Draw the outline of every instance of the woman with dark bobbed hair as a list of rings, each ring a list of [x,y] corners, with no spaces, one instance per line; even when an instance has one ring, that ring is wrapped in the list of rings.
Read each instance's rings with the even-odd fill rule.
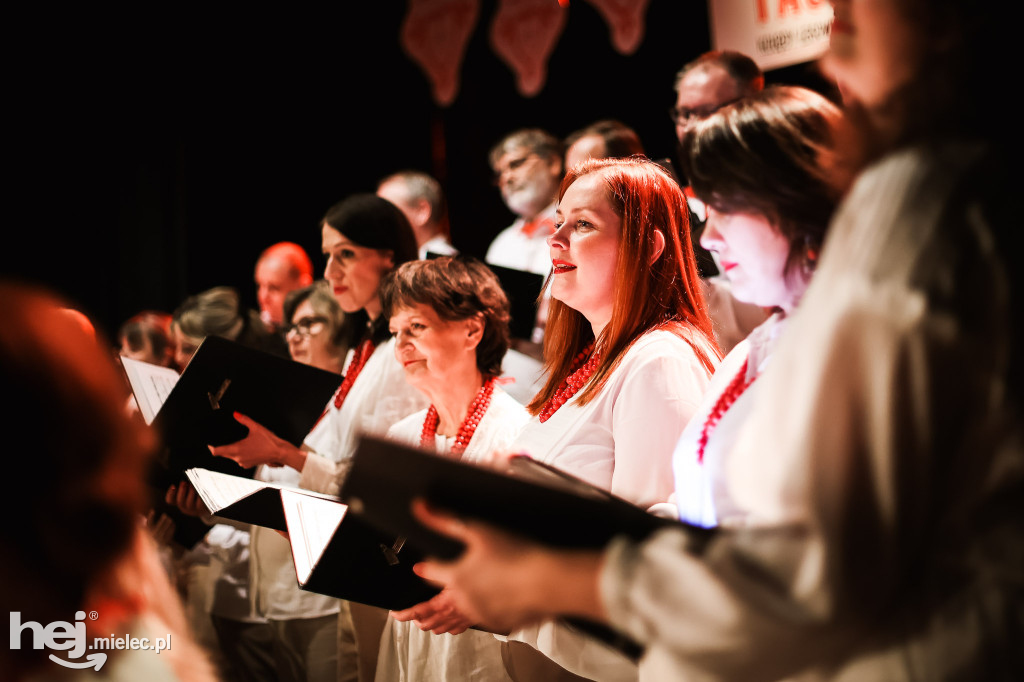
[[[298,449],[242,414],[237,419],[251,430],[248,436],[240,442],[212,449],[216,455],[230,457],[243,466],[283,465],[299,472],[296,483],[303,488],[336,494],[361,432],[384,435],[390,426],[426,405],[426,399],[405,381],[403,368],[395,361],[395,340],[391,338],[380,294],[381,282],[396,267],[417,257],[416,243],[408,219],[391,203],[372,194],[355,194],[328,209],[321,223],[322,247],[327,260],[325,277],[342,310],[351,317],[353,328],[353,348],[338,391],[327,406],[323,416]],[[359,653],[343,647],[339,650],[338,668],[345,679],[354,674],[359,656],[360,678],[373,673],[365,670],[376,658],[376,642],[387,612],[341,602],[338,625],[343,634],[340,641],[350,641],[354,620]],[[319,664],[315,649],[311,646],[295,655],[309,667]],[[277,615],[285,622],[295,614],[284,612]]]
[[[383,288],[384,310],[396,339],[395,352],[409,382],[430,399],[430,407],[408,417],[389,429],[388,437],[435,451],[441,454],[474,462],[488,462],[493,452],[507,450],[529,417],[524,407],[508,395],[496,383],[509,342],[509,303],[497,278],[488,267],[476,259],[460,256],[406,263],[390,275]],[[385,628],[377,668],[377,681],[408,682],[415,680],[506,680],[499,642],[490,633],[468,629],[469,621],[431,633],[449,613],[448,595],[444,592],[428,602],[394,614]]]
[[[323,251],[327,258],[325,277],[343,311],[353,317],[354,348],[337,393],[328,405],[323,417],[306,439],[302,448],[296,448],[242,415],[240,421],[251,429],[249,436],[238,443],[214,448],[215,454],[232,458],[246,467],[262,464],[284,464],[302,472],[301,485],[305,488],[336,494],[359,433],[365,431],[383,435],[391,425],[425,405],[425,399],[405,382],[402,368],[394,359],[394,342],[390,334],[380,292],[382,282],[392,269],[417,257],[415,239],[407,219],[393,204],[372,194],[355,194],[331,207],[324,216],[321,227]],[[311,452],[322,456],[308,457]]]
[[[773,310],[773,314],[733,348],[720,365],[699,410],[679,441],[674,459],[676,487],[675,499],[681,519],[703,526],[745,524],[747,511],[733,499],[725,481],[726,455],[755,404],[756,378],[768,365],[777,341],[809,285],[838,196],[831,179],[836,165],[836,147],[842,132],[843,115],[837,105],[807,88],[777,85],[723,108],[691,128],[684,140],[684,169],[697,196],[707,205],[707,221],[700,240],[703,247],[719,255],[735,299]]]

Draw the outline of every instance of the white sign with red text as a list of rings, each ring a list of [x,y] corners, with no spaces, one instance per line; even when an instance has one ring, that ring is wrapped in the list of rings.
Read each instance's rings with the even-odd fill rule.
[[[712,46],[717,50],[734,50],[750,56],[764,71],[817,59],[823,55],[828,47],[833,11],[829,0],[709,0],[709,12]]]

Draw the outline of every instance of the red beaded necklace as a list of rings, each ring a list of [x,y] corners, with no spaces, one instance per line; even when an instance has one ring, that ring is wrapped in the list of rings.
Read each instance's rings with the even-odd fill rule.
[[[589,380],[600,361],[600,353],[594,353],[594,342],[592,342],[578,354],[574,361],[573,366],[578,368],[565,378],[551,398],[544,403],[539,414],[539,421],[542,423],[548,420],[559,408],[573,397]]]
[[[349,364],[348,369],[336,394],[334,400],[334,404],[336,408],[340,409],[352,386],[374,351],[375,345],[371,339],[366,339],[357,347]]]
[[[739,372],[731,381],[714,405],[705,422],[698,442],[697,459],[698,463],[703,463],[704,454],[710,434],[724,415],[739,397],[753,382],[757,377],[756,375],[748,380],[746,378],[748,363],[745,359]]]
[[[451,449],[451,455],[461,455],[466,449],[489,406],[495,385],[495,377],[489,377],[483,383],[469,407],[467,415],[458,430],[454,444]],[[431,405],[428,409],[422,430],[420,442],[423,447],[430,447],[434,445],[439,420],[439,416],[435,406]]]

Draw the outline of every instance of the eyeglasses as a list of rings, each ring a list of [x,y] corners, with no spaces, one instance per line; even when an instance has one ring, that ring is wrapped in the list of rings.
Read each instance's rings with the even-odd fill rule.
[[[499,184],[502,177],[506,172],[514,172],[521,168],[529,161],[535,158],[539,158],[538,153],[530,152],[520,156],[510,159],[505,163],[499,163],[498,167],[494,169],[494,173],[493,180],[495,185]],[[505,161],[504,157],[501,161]]]
[[[719,110],[739,100],[738,98],[715,105],[711,105],[693,109],[682,107],[673,107],[669,109],[669,115],[672,121],[678,125],[684,125],[691,122],[706,119]]]
[[[287,326],[285,329],[286,336],[294,332],[301,337],[308,337],[321,332],[328,321],[325,317],[314,316],[316,317],[304,317],[300,319],[295,323]]]

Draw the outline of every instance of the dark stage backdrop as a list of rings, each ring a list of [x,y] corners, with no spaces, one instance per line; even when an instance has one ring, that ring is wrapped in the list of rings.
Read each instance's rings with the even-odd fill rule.
[[[613,49],[606,24],[589,3],[571,1],[565,29],[550,59],[546,87],[534,98],[524,98],[515,91],[513,72],[492,52],[487,35],[497,2],[485,0],[462,66],[459,96],[448,109],[434,105],[426,77],[398,44],[404,1],[340,2],[333,11],[239,5],[236,11],[167,7],[161,12],[69,15],[27,18],[9,29],[20,37],[8,87],[9,107],[19,115],[8,131],[17,151],[10,166],[18,178],[8,186],[13,205],[3,271],[55,288],[109,332],[130,315],[146,307],[171,311],[184,297],[217,285],[235,285],[249,305],[256,305],[252,273],[257,254],[274,241],[293,240],[307,248],[320,272],[318,220],[330,205],[355,191],[373,191],[377,178],[404,167],[426,170],[440,179],[448,195],[453,242],[464,251],[481,257],[493,236],[513,220],[491,182],[486,152],[503,134],[518,127],[539,126],[561,136],[600,118],[617,118],[637,130],[652,158],[675,155],[675,139],[667,111],[674,102],[673,78],[680,65],[709,48],[707,5],[703,0],[650,0],[643,43],[631,57]],[[767,81],[804,84],[831,95],[811,63],[768,72]]]

